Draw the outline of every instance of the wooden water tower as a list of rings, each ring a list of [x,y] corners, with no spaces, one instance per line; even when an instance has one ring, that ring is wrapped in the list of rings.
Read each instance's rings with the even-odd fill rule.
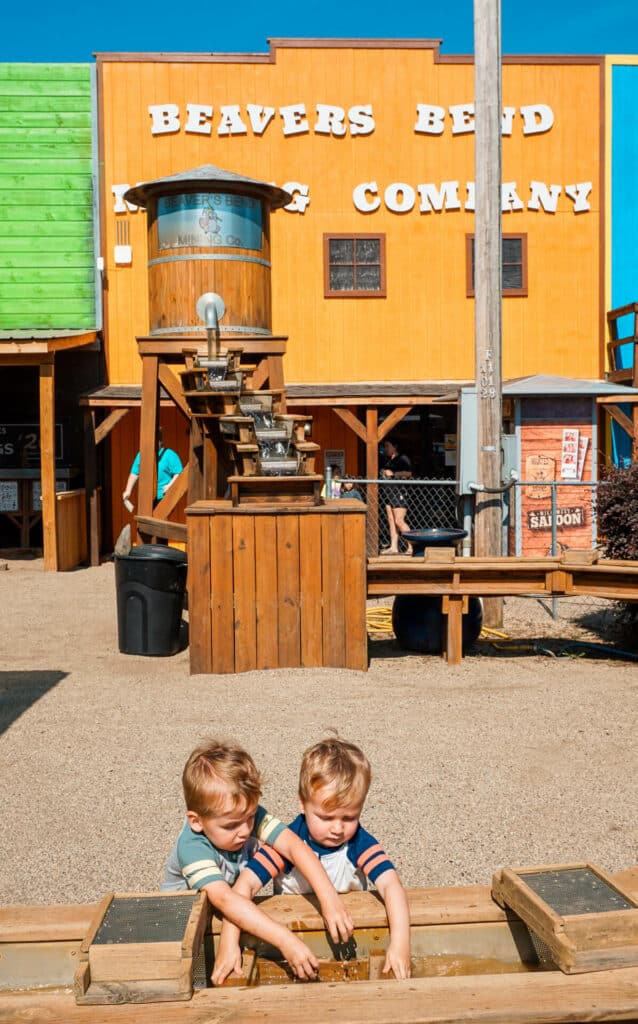
[[[278,187],[208,165],[138,185],[126,192],[125,200],[147,208],[148,272],[150,335],[153,339],[201,335],[203,328],[195,312],[197,297],[212,292],[222,295],[227,313],[220,325],[220,338],[271,338],[270,211],[284,206],[291,201],[290,195]]]

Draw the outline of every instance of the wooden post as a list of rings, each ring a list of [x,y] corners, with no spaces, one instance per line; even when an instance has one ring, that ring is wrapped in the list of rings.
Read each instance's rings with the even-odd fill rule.
[[[138,515],[143,516],[152,516],[156,492],[157,468],[157,435],[159,396],[158,357],[154,355],[147,355],[143,357],[142,376],[142,397],[140,423],[140,476],[138,482]]]
[[[56,571],[58,567],[55,485],[55,377],[54,356],[50,356],[50,362],[40,364],[39,371],[40,460],[44,571]]]
[[[98,524],[99,520],[97,494],[97,465],[95,431],[95,413],[93,409],[85,407],[83,412],[84,426],[84,473],[87,509],[89,557],[89,565],[94,566],[99,565],[99,533]]]
[[[366,409],[366,478],[375,480],[379,477],[379,461],[378,448],[379,444],[378,429],[378,412],[377,407]],[[378,508],[378,486],[370,483],[367,487],[367,551],[369,555],[377,555],[379,543]]]
[[[502,115],[500,0],[474,0],[475,70],[475,177],[476,199],[474,254],[475,292],[475,367],[478,401],[478,482],[487,488],[499,488],[501,483],[502,374],[501,270],[502,256],[501,141]],[[502,495],[477,492],[475,508],[475,551],[478,556],[499,556],[502,549]],[[484,608],[485,623],[496,626],[502,622],[502,599],[489,599]]]

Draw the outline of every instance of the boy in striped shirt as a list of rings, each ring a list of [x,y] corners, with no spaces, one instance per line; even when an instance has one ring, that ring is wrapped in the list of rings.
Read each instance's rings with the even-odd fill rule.
[[[374,884],[385,904],[390,936],[383,972],[392,972],[397,979],[410,978],[410,924],[407,897],[396,870],[375,838],[360,825],[360,818],[371,780],[370,764],[360,749],[347,741],[336,738],[321,741],[304,752],[300,773],[298,797],[301,813],[288,827],[317,857],[338,892],[366,889],[369,881]],[[238,882],[239,890],[254,896],[263,883],[273,876],[275,893],[295,894],[312,892],[313,886],[302,865],[287,862],[281,867],[265,848],[255,854]],[[225,926],[224,957],[232,960],[234,940],[237,958],[239,932]]]
[[[204,889],[211,903],[224,917],[222,933],[229,928],[238,953],[239,928],[279,948],[298,978],[314,978],[318,965],[316,958],[304,942],[284,926],[274,921],[254,904],[250,895],[233,885],[250,858],[258,854],[282,870],[286,862],[292,862],[308,879],[319,901],[323,918],[334,942],[347,941],[353,930],[352,920],[319,861],[299,837],[259,805],[261,778],[250,756],[238,746],[214,740],[204,742],[192,752],[185,766],[182,779],[187,810],[185,823],[170,856],[162,889]],[[212,978],[213,984],[220,984],[237,964],[236,958],[230,963],[222,952],[216,956]]]

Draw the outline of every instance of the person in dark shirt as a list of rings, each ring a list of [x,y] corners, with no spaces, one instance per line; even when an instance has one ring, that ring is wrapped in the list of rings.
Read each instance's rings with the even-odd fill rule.
[[[399,554],[399,537],[408,532],[410,528],[407,522],[407,489],[394,484],[383,489],[382,499],[385,505],[390,537],[389,546],[382,550],[381,554]],[[412,469],[411,462],[408,456],[400,452],[398,444],[395,439],[387,438],[383,443],[386,460],[385,464],[381,471],[381,478],[398,481],[412,478]],[[408,541],[407,553],[412,554],[412,546]]]

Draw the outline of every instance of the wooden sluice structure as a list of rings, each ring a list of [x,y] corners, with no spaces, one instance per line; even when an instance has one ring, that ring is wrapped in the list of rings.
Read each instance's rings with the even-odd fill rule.
[[[269,951],[258,946],[244,954],[245,976],[219,989],[196,987],[191,999],[163,995],[171,1001],[136,1003],[133,983],[116,983],[102,995],[113,1000],[105,1005],[77,1005],[75,996],[82,963],[88,963],[82,940],[94,934],[101,904],[51,907],[20,906],[0,908],[0,1021],[36,1020],[86,1024],[205,1024],[275,1020],[280,1024],[298,1024],[302,1020],[357,1024],[442,1024],[541,1024],[594,1021],[638,1021],[638,966],[613,967],[568,975],[557,969],[541,969],[528,929],[519,917],[495,903],[489,886],[408,889],[412,929],[413,978],[402,983],[379,974],[388,937],[384,905],[371,893],[347,893],[344,898],[355,922],[355,954],[352,960],[337,959],[327,941],[322,920],[314,902],[306,897],[268,897],[260,901],[263,910],[301,935],[322,962],[318,983],[292,983]],[[130,956],[146,965],[146,992],[137,988],[137,1000],[160,992],[166,967],[154,969],[149,947],[134,946]],[[638,902],[638,867],[613,876],[610,880],[634,903]],[[207,942],[218,938],[219,922],[215,917],[206,927]],[[125,963],[125,947],[112,951],[119,963]]]

